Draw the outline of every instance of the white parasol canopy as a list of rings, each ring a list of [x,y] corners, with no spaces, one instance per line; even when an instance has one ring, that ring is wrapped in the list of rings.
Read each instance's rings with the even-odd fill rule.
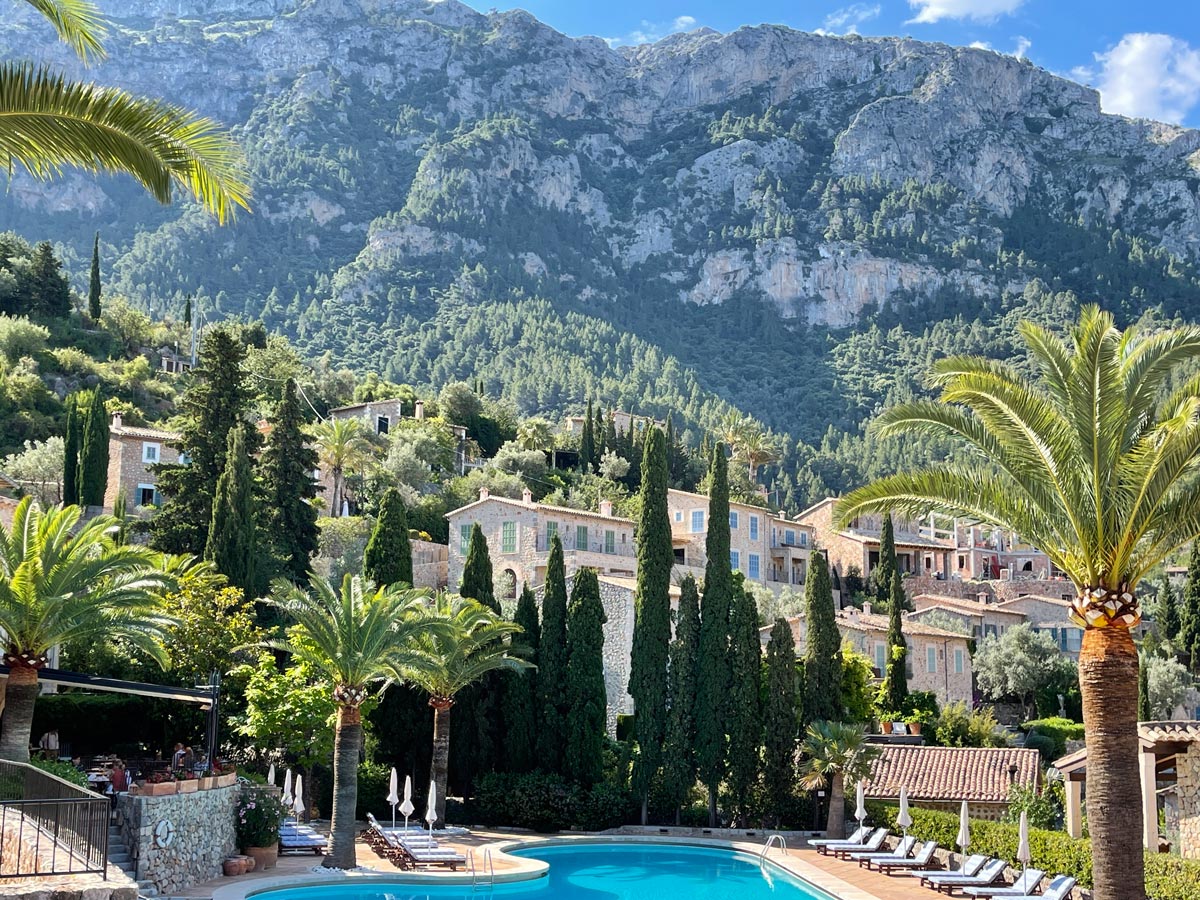
[[[1019,844],[1017,852],[1017,860],[1023,864],[1023,870],[1027,869],[1032,860],[1029,836],[1029,825],[1026,811],[1022,811],[1020,819],[1019,830]]]
[[[272,763],[269,767],[267,778],[267,782],[271,787],[275,786],[276,777],[276,773],[274,764]]]
[[[282,792],[282,800],[286,808],[291,808],[294,798],[292,787],[293,781],[293,776],[290,768],[286,770],[284,780]]]
[[[858,821],[861,827],[862,823],[867,817],[868,814],[865,805],[865,779],[860,779],[857,784],[856,793],[856,806],[855,817]]]
[[[899,802],[899,811],[896,822],[906,836],[907,834],[907,828],[912,826],[913,822],[909,809],[908,795],[906,786],[902,786],[900,791]]]
[[[409,818],[416,809],[412,801],[412,780],[411,776],[406,776],[404,790],[403,799],[399,808],[400,813],[405,817],[406,826],[405,827],[407,832]]]
[[[965,854],[970,842],[969,810],[967,800],[962,801],[960,816],[960,828],[956,839],[956,843],[959,847],[961,851]]]
[[[433,827],[438,818],[436,807],[437,803],[436,781],[430,779],[429,789],[425,819],[429,825],[430,833],[432,836]]]
[[[298,821],[305,810],[305,806],[303,800],[303,794],[302,777],[298,774],[295,779],[295,793],[293,806],[293,810]]]
[[[397,771],[394,766],[390,771],[389,789],[389,793],[387,797],[387,801],[392,807],[393,812],[392,819],[392,827],[395,828],[396,808],[400,801],[398,790],[398,776]]]

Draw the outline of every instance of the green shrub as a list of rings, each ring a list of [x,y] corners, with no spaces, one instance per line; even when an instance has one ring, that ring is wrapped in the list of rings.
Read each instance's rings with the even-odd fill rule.
[[[1152,900],[1195,900],[1200,879],[1200,860],[1184,860],[1174,855],[1149,853],[1146,856],[1146,877],[1145,881],[1148,895]]]
[[[1035,749],[1039,751],[1043,763],[1048,764],[1059,758],[1063,755],[1054,738],[1049,735],[1038,732],[1031,732],[1025,739],[1024,748],[1029,749]]]
[[[635,812],[635,804],[631,794],[622,787],[601,781],[588,792],[578,791],[572,823],[586,831],[601,831],[621,825],[632,820]]]
[[[1049,762],[1066,754],[1066,744],[1068,740],[1082,740],[1084,736],[1084,725],[1062,717],[1051,717],[1025,722],[1022,727],[1030,736],[1041,735],[1051,740],[1049,755],[1043,752],[1043,757]],[[1036,749],[1042,749],[1044,742],[1039,742]],[[1026,747],[1033,746],[1027,738]]]
[[[482,779],[475,794],[473,819],[492,826],[511,826],[528,828],[541,832],[552,832],[574,827],[587,831],[601,831],[634,820],[635,805],[631,795],[622,787],[604,782],[599,783],[588,790],[559,776],[540,773],[525,774],[491,773]]]
[[[48,759],[30,758],[30,764],[37,768],[56,776],[80,787],[89,787],[86,775],[69,762]]]
[[[991,707],[982,707],[971,711],[964,702],[955,702],[947,705],[941,712],[934,733],[934,741],[937,745],[956,747],[1002,747],[1008,745],[1008,737],[999,724]]]
[[[390,814],[390,806],[387,802],[390,780],[390,767],[369,761],[360,763],[358,770],[357,815],[358,819],[365,819],[368,812],[380,817],[386,812]]]
[[[14,317],[0,313],[0,356],[12,364],[23,357],[34,357],[45,350],[50,332],[46,327],[34,323],[24,316]]]

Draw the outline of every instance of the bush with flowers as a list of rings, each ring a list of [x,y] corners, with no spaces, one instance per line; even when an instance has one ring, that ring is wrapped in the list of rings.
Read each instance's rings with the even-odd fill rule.
[[[270,847],[278,841],[282,823],[288,812],[280,798],[272,793],[255,791],[243,793],[235,812],[235,829],[239,845],[244,848],[251,847]]]

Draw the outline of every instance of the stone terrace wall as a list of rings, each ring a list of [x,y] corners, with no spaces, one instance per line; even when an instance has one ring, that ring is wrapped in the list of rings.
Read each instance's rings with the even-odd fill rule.
[[[152,883],[160,894],[178,893],[194,884],[221,876],[223,859],[235,852],[234,810],[242,788],[235,786],[191,793],[152,797],[122,794],[119,801],[118,815],[122,837],[134,862],[138,881]],[[169,821],[174,829],[173,837],[167,847],[160,847],[156,840],[155,829],[164,821]]]
[[[910,597],[922,594],[932,594],[942,596],[977,600],[980,593],[985,593],[996,603],[1031,594],[1060,598],[1064,593],[1073,596],[1075,592],[1072,583],[1066,580],[1014,580],[1010,581],[992,580],[987,581],[939,580],[924,576],[909,576],[902,581],[906,592]]]
[[[1200,743],[1191,743],[1186,754],[1181,754],[1176,757],[1177,767],[1177,796],[1179,815],[1179,852],[1184,859],[1200,859]]]

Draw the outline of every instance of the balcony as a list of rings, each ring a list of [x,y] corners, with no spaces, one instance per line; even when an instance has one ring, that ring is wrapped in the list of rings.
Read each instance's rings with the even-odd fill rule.
[[[564,553],[584,553],[612,557],[635,557],[636,553],[632,542],[621,543],[619,539],[615,542],[611,551],[606,551],[603,536],[596,540],[589,539],[585,544],[577,546],[574,538],[561,531],[559,535]],[[538,535],[536,547],[538,553],[548,553],[550,549],[550,543],[544,535]]]

